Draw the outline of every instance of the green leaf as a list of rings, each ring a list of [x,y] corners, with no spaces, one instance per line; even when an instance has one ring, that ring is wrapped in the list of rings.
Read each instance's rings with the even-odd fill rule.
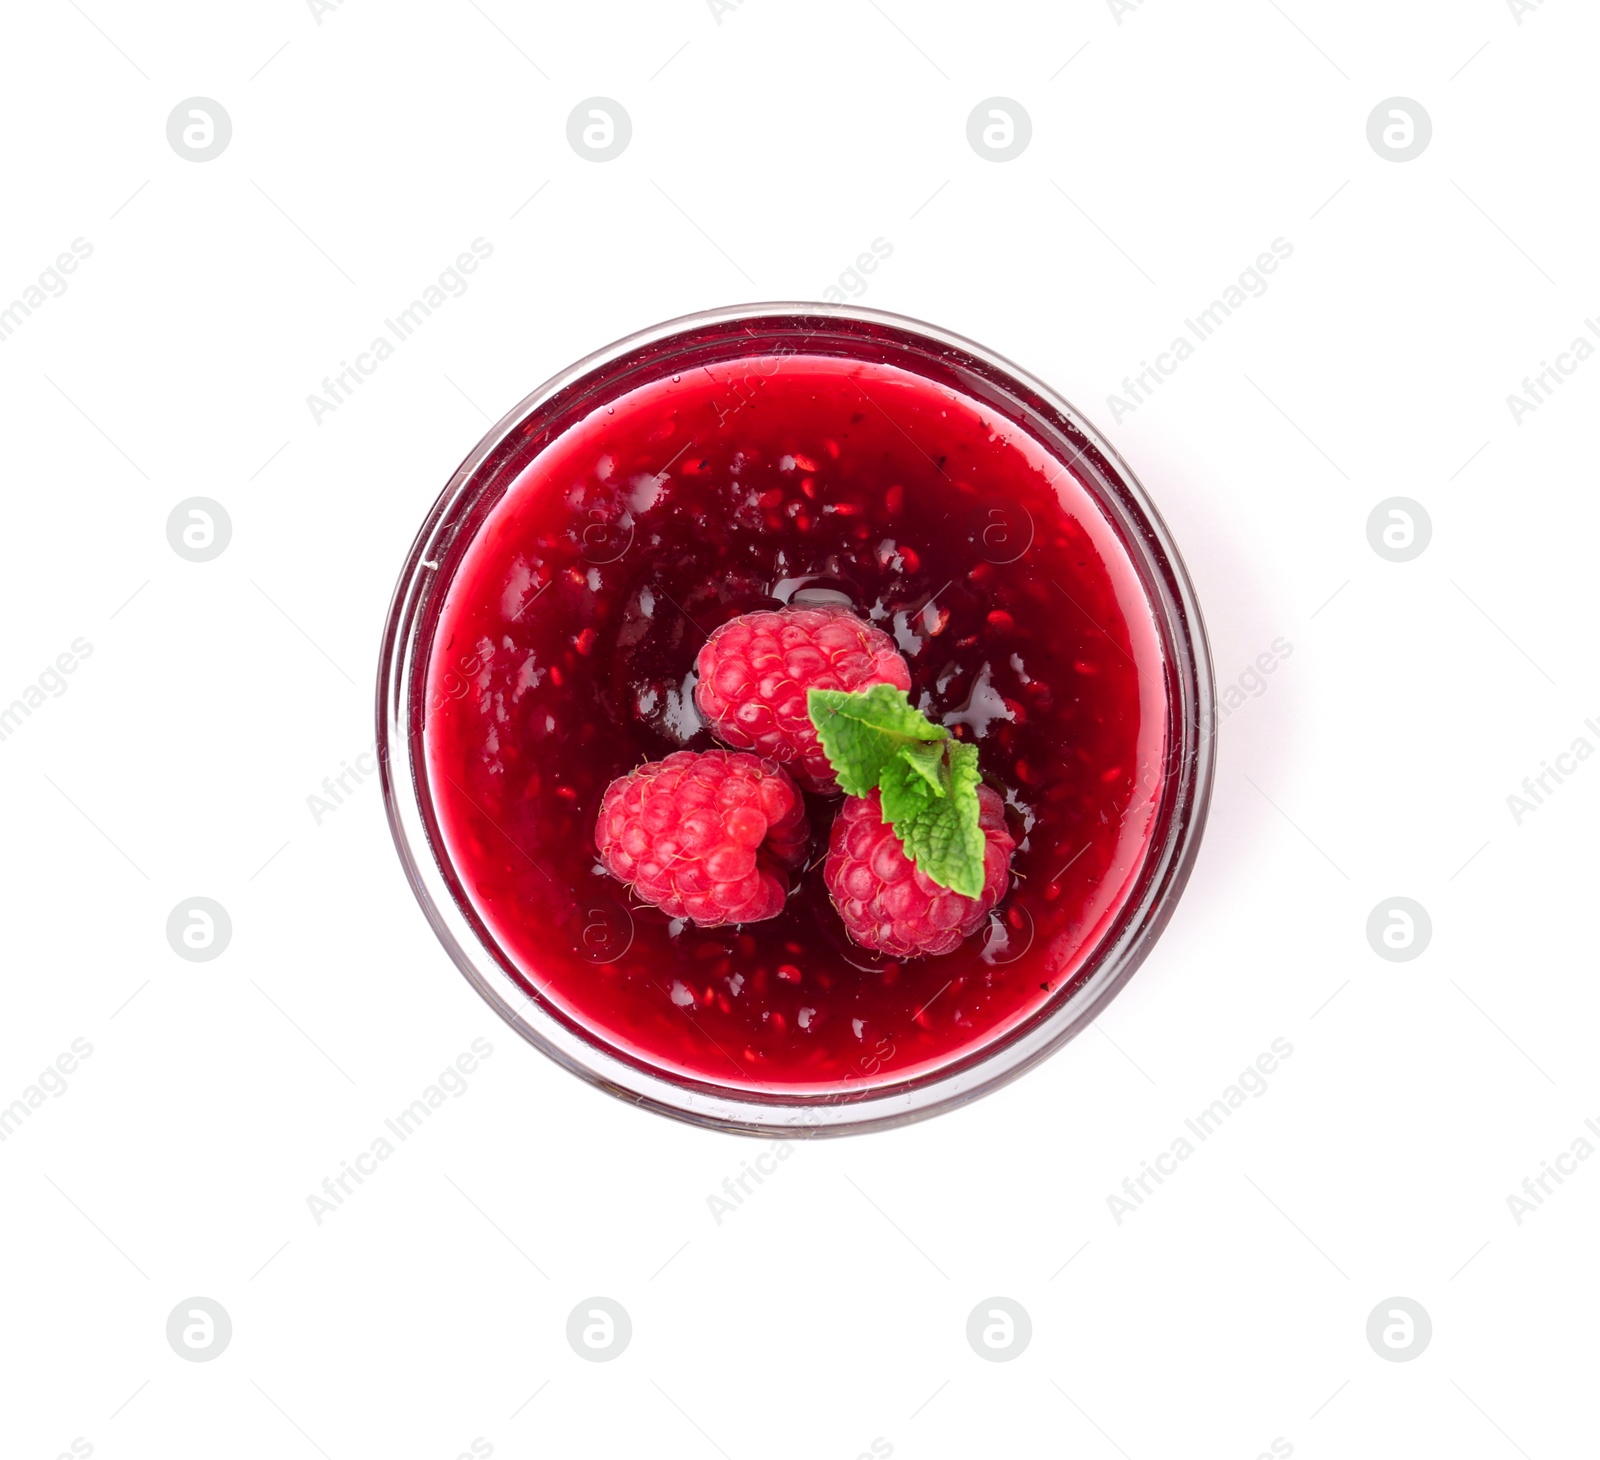
[[[943,756],[939,746],[934,784],[915,770],[904,754],[885,766],[879,781],[883,819],[895,825],[920,815],[932,803],[946,794],[941,775]]]
[[[914,744],[903,749],[899,758],[909,766],[909,770],[925,782],[935,797],[942,797],[946,794],[945,777],[942,771],[944,752],[943,742]]]
[[[983,892],[985,840],[979,825],[979,753],[976,747],[961,743],[910,705],[907,693],[884,684],[859,692],[808,690],[808,711],[841,787],[848,795],[864,797],[879,789],[883,816],[919,869],[939,885],[969,898]]]
[[[885,767],[907,749],[921,743],[946,740],[950,734],[943,726],[936,726],[910,704],[905,691],[881,683],[865,691],[853,692],[812,689],[807,692],[808,712],[842,789],[848,794],[864,798],[877,786]]]
[[[909,815],[898,817],[890,813],[888,793],[884,793],[885,813],[906,850],[921,871],[938,884],[969,898],[981,895],[984,884],[985,839],[980,828],[977,789],[980,780],[978,748],[953,741],[948,744],[948,760],[943,763],[945,794],[927,799]]]

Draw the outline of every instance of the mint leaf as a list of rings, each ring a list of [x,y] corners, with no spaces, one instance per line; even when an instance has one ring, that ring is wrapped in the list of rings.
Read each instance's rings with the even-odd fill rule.
[[[983,889],[985,840],[979,825],[979,751],[958,741],[911,706],[905,692],[883,684],[861,692],[809,690],[808,711],[843,791],[862,798],[879,789],[883,816],[919,869],[936,883],[969,898],[981,895]]]
[[[896,826],[921,814],[934,802],[946,794],[942,779],[936,771],[936,784],[932,783],[912,768],[903,754],[886,765],[880,777],[879,786],[883,819]],[[938,750],[938,769],[942,771],[943,754],[941,746]]]
[[[899,759],[908,766],[909,770],[925,782],[935,797],[943,797],[946,793],[945,778],[940,770],[944,757],[944,747],[941,742],[916,744],[903,749]]]
[[[910,704],[905,691],[881,683],[861,692],[809,689],[807,696],[808,712],[842,789],[848,794],[864,798],[878,784],[884,768],[904,750],[924,742],[947,740],[949,733],[944,727],[934,725]]]
[[[944,795],[929,800],[907,817],[896,817],[888,811],[888,796],[884,797],[885,813],[906,850],[921,871],[938,884],[967,897],[978,897],[983,891],[985,840],[979,824],[977,789],[980,780],[978,748],[953,741],[948,745],[949,759],[942,767],[947,786]]]

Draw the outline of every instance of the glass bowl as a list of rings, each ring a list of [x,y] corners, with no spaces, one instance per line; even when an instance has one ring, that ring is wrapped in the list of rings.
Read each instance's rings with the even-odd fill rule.
[[[576,1075],[631,1103],[693,1123],[745,1134],[793,1137],[859,1132],[902,1124],[966,1103],[1019,1075],[1085,1029],[1139,967],[1172,914],[1198,853],[1214,772],[1212,667],[1199,607],[1175,543],[1130,468],[1080,413],[1041,382],[980,345],[926,323],[851,306],[778,303],[720,308],[659,324],[595,352],[537,388],[487,433],[451,478],[415,538],[394,594],[383,640],[378,684],[377,729],[385,806],[405,874],[438,938],[472,986],[519,1035]],[[506,493],[553,442],[628,391],[700,370],[759,388],[801,355],[899,371],[976,401],[997,431],[1039,447],[1100,517],[1093,530],[1121,547],[1142,595],[1155,657],[1141,706],[1157,705],[1156,722],[1141,743],[1139,781],[1147,790],[1149,835],[1096,922],[1070,951],[1066,977],[1004,1028],[945,1059],[902,1072],[869,1057],[851,1079],[805,1086],[757,1079],[722,1081],[658,1062],[565,1005],[530,957],[513,953],[469,893],[442,825],[425,736],[443,681],[430,705],[430,654],[453,577]],[[1022,527],[1000,519],[991,562],[1008,562]],[[1033,935],[1015,916],[999,937]],[[602,921],[584,936],[621,938]]]

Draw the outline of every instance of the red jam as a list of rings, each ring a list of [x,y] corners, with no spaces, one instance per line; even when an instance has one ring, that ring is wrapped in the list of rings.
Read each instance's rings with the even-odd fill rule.
[[[1135,570],[1111,525],[1069,468],[1018,427],[959,392],[892,366],[803,354],[732,362],[644,385],[600,408],[544,448],[491,511],[455,567],[428,656],[424,732],[428,790],[457,892],[534,996],[597,1043],[664,1075],[783,1097],[892,1084],[972,1056],[1053,999],[1079,974],[1135,884],[1154,829],[1169,720],[1160,641]],[[839,802],[808,796],[814,855],[779,917],[740,926],[696,929],[637,902],[598,865],[593,832],[601,796],[611,779],[674,750],[715,747],[694,708],[694,658],[707,633],[736,614],[795,601],[845,601],[892,636],[911,667],[911,701],[980,749],[984,778],[1004,795],[1016,848],[1010,891],[984,926],[953,954],[901,962],[872,955],[849,941],[823,887],[821,862]]]

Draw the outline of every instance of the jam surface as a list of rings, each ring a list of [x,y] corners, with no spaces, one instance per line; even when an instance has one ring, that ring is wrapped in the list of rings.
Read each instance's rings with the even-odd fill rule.
[[[1079,973],[1138,878],[1160,798],[1168,712],[1160,642],[1137,576],[1113,528],[1071,470],[1015,424],[954,389],[885,364],[803,354],[732,361],[647,383],[599,408],[543,449],[493,508],[455,567],[427,654],[423,761],[447,872],[530,993],[614,1053],[668,1075],[767,1095],[813,1097],[892,1084],[972,1056],[1055,997]],[[911,702],[980,750],[984,779],[1003,795],[1016,848],[1009,891],[985,925],[952,954],[904,961],[874,955],[850,942],[823,886],[822,863],[839,801],[808,795],[812,856],[778,918],[701,930],[638,902],[598,864],[595,819],[607,783],[648,759],[717,745],[694,709],[695,655],[713,628],[748,610],[811,602],[846,603],[892,637],[912,670]]]

